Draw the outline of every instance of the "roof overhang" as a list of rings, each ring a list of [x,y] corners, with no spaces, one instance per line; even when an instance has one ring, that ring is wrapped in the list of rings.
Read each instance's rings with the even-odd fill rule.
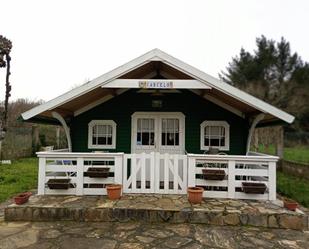
[[[226,108],[233,110],[241,116],[249,118],[264,112],[265,118],[261,122],[262,124],[275,123],[279,121],[283,121],[287,123],[291,123],[295,120],[293,116],[257,98],[234,87],[199,70],[177,59],[158,49],[154,49],[147,53],[95,79],[60,96],[30,110],[22,114],[22,119],[27,121],[52,120],[51,112],[55,111],[66,117],[76,116],[85,111],[90,109],[99,104],[101,104],[131,88],[143,88],[144,82],[157,83],[171,83],[173,89],[189,89],[209,100]],[[163,78],[158,79],[158,75]]]

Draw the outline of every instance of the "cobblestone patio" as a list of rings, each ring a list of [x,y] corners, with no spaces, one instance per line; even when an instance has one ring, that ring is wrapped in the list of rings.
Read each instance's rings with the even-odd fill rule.
[[[275,248],[279,249],[288,248],[298,249],[303,248],[309,248],[309,232],[304,232],[293,230],[227,226],[209,226],[202,224],[164,224],[166,225],[135,222],[120,223],[116,222],[28,222],[23,223],[19,222],[0,222],[0,249],[13,249],[17,248],[32,249],[83,249],[87,248],[104,249],[116,249],[169,248],[193,249],[212,248],[244,249],[245,248]]]
[[[308,230],[308,218],[307,214],[301,211],[295,212],[288,211],[280,206],[280,200],[275,203],[266,201],[252,201],[221,199],[204,199],[203,203],[198,205],[191,205],[187,200],[186,196],[180,195],[124,195],[120,200],[114,201],[110,201],[106,197],[90,196],[32,196],[27,204],[18,206],[14,204],[8,206],[5,210],[5,220],[10,221],[57,221],[61,220],[74,221],[95,221],[108,222],[112,221],[129,222],[133,221],[152,222],[187,223],[212,225],[221,226],[226,225],[238,226],[243,225],[248,226],[304,230]]]

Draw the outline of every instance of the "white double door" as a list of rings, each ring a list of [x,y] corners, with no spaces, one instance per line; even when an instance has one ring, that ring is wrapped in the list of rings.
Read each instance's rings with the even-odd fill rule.
[[[137,112],[132,115],[132,124],[131,147],[131,153],[139,153],[146,152],[144,153],[156,152],[174,154],[185,154],[185,117],[182,113],[178,112]]]

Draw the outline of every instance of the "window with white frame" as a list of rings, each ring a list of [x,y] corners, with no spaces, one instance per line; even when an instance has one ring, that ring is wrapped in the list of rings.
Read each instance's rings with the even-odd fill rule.
[[[220,150],[226,151],[229,150],[229,124],[225,121],[204,121],[201,125],[201,150],[208,150],[211,148],[216,148]]]
[[[92,120],[88,125],[88,148],[105,149],[115,149],[116,147],[116,123],[112,120]]]

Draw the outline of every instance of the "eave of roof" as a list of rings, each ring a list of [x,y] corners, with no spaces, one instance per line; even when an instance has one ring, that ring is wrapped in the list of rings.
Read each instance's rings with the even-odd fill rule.
[[[26,112],[21,115],[24,120],[29,120],[43,112],[54,109],[70,101],[99,87],[104,87],[104,85],[141,66],[151,61],[160,61],[200,81],[207,85],[252,107],[264,113],[268,113],[288,123],[292,123],[294,120],[293,116],[259,99],[209,75],[196,68],[191,66],[184,62],[158,49],[153,49],[147,53],[101,76],[83,85],[61,95],[49,101]]]

